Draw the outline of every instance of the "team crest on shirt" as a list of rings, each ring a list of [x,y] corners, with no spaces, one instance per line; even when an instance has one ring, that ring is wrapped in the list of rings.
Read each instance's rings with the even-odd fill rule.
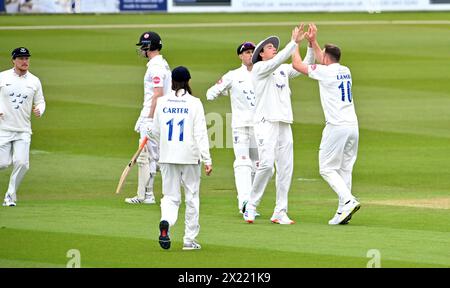
[[[258,142],[259,146],[262,146],[264,142],[264,139],[258,139]]]
[[[157,76],[156,76],[152,78],[153,83],[155,84],[159,84],[161,82],[161,78]]]
[[[284,71],[281,70],[280,73],[284,78],[286,76]]]

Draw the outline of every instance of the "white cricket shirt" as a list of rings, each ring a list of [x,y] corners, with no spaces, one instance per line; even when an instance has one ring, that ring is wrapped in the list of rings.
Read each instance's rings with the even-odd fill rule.
[[[206,95],[208,100],[213,100],[222,95],[225,96],[230,96],[232,112],[232,128],[251,126],[253,126],[253,120],[255,108],[255,94],[251,78],[251,73],[244,64],[240,68],[230,71],[224,75],[222,77],[215,85],[208,89]]]
[[[352,78],[349,68],[338,63],[335,63],[330,65],[309,65],[308,68],[309,77],[319,81],[320,94],[321,104],[323,108],[326,123],[334,125],[358,125],[357,117],[355,112],[354,103],[352,95]]]
[[[147,64],[147,69],[144,78],[144,97],[143,108],[140,115],[142,117],[148,117],[150,111],[152,100],[154,93],[154,88],[163,88],[163,95],[170,93],[172,84],[171,77],[171,71],[169,66],[166,60],[160,55],[158,55],[149,60]]]
[[[209,143],[203,105],[199,99],[180,89],[177,97],[174,91],[158,99],[153,120],[154,126],[152,133],[159,144],[160,150],[159,163],[181,164],[199,164],[201,160],[206,164],[211,164],[211,159],[209,151]]]
[[[32,133],[30,117],[33,109],[33,105],[40,105],[45,104],[41,83],[39,79],[28,71],[25,75],[21,76],[15,73],[14,68],[0,73],[0,113],[4,113],[0,118],[0,130],[14,132],[25,132]]]
[[[292,40],[283,50],[279,51],[275,57],[266,61],[260,61],[254,64],[252,71],[252,82],[255,90],[256,98],[256,105],[254,118],[254,122],[257,123],[264,120],[274,122],[278,122],[293,123],[293,115],[291,101],[291,91],[289,85],[289,79],[301,75],[301,73],[295,70],[291,64],[283,64],[297,48],[297,44]],[[312,64],[314,60],[314,53],[312,48],[309,47],[304,62],[308,64]]]

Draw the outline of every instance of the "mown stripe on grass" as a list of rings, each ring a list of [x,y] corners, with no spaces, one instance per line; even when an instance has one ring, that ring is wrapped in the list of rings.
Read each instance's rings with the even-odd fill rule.
[[[93,29],[119,29],[170,28],[213,28],[236,27],[263,27],[286,26],[297,26],[299,22],[289,21],[287,22],[243,22],[221,23],[191,23],[169,24],[110,24],[104,25],[100,24],[96,25],[46,25],[24,26],[8,26],[0,27],[0,30],[70,30]],[[378,20],[373,21],[316,21],[315,25],[332,26],[340,25],[347,26],[372,25],[450,25],[450,21],[444,20]]]
[[[354,267],[365,268],[370,259],[364,254],[358,257],[338,256],[325,254],[321,255],[305,252],[290,252],[267,249],[258,249],[254,248],[204,244],[202,250],[196,251],[182,251],[180,242],[174,242],[170,250],[162,250],[156,241],[151,241],[140,239],[84,235],[68,233],[39,232],[33,231],[12,229],[5,233],[0,230],[1,240],[10,243],[10,249],[0,251],[0,267],[42,267],[65,266],[70,259],[66,255],[68,250],[77,248],[80,252],[80,261],[81,267],[200,267]],[[441,265],[400,261],[395,261],[381,258],[381,267],[437,267]]]

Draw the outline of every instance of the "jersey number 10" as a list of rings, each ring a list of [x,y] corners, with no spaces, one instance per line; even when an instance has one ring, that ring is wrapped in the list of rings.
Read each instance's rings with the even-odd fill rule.
[[[173,128],[174,119],[173,118],[165,124],[169,125],[168,137],[168,141],[172,141],[173,131],[174,126]],[[176,124],[180,127],[179,140],[181,142],[183,141],[184,137],[183,132],[184,134],[184,119],[183,119]]]
[[[340,99],[345,102],[345,94],[347,94],[348,101],[351,102],[352,102],[351,82],[349,81],[345,81],[346,83],[347,93],[344,92],[346,92],[345,89],[344,82],[341,82],[341,83],[338,87],[341,91],[342,98]]]

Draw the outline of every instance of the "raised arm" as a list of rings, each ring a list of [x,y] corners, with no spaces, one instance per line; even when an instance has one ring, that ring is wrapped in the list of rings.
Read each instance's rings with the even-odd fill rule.
[[[308,75],[308,68],[307,64],[303,62],[301,56],[299,52],[297,50],[297,53],[294,53],[292,56],[292,67],[297,71],[303,74]],[[296,49],[298,50],[300,49]]]
[[[323,60],[323,52],[317,40],[317,28],[315,24],[311,23],[309,25],[307,34],[305,35],[310,44],[314,50],[314,53],[317,63],[322,64]]]

